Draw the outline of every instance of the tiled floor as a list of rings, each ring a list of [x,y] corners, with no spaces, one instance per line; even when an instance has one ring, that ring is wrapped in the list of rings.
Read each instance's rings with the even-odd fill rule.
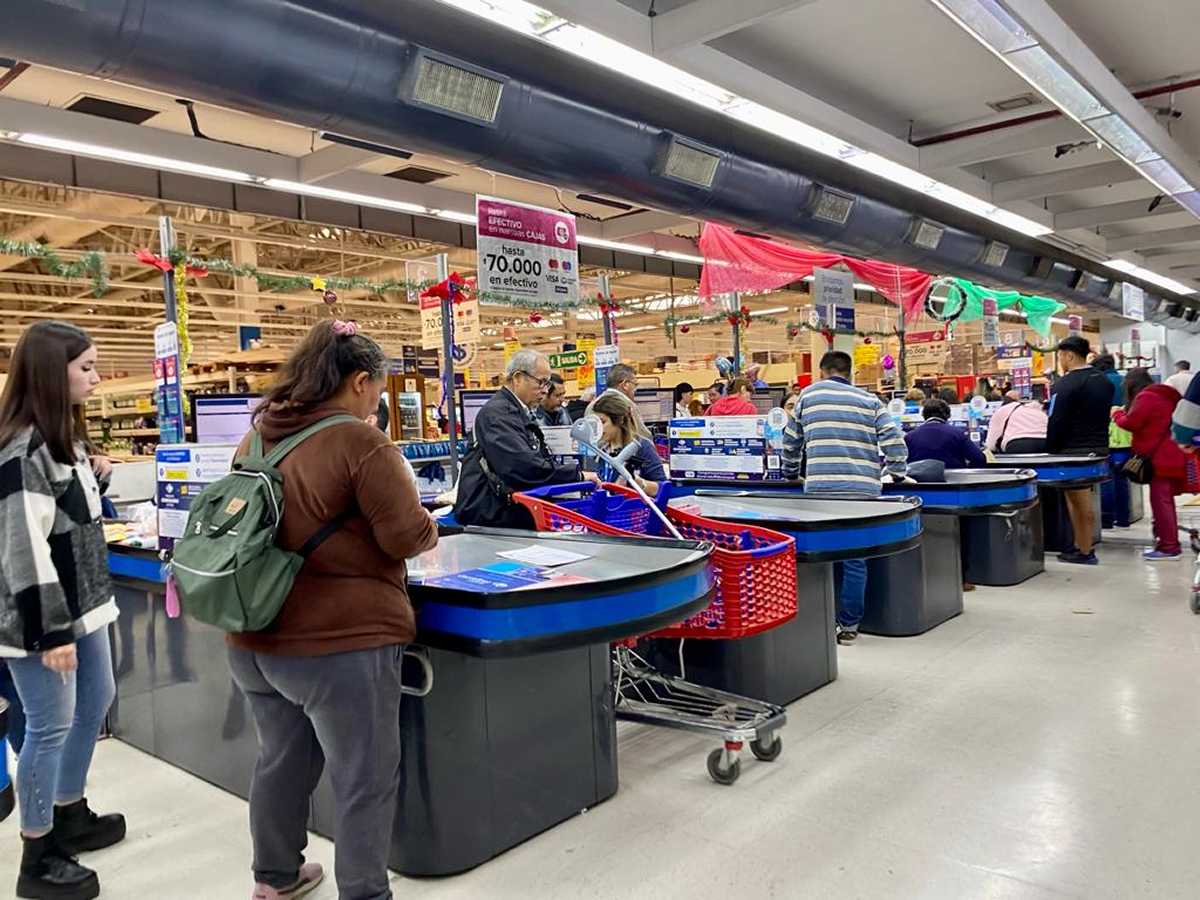
[[[968,596],[966,614],[917,639],[864,638],[841,653],[841,678],[790,708],[783,756],[773,765],[746,760],[741,780],[732,788],[714,785],[703,770],[709,742],[684,734],[621,726],[621,790],[616,798],[468,874],[446,880],[395,880],[397,897],[498,898],[723,898],[731,896],[801,898],[1185,898],[1200,893],[1200,619],[1187,610],[1191,561],[1145,565],[1125,533],[1102,548],[1099,568],[1072,568],[1049,559],[1046,573],[1016,589],[981,588]],[[112,898],[236,898],[250,895],[245,804],[114,741],[100,747],[90,789],[97,807],[123,809],[131,818],[131,837],[119,847],[90,857]],[[18,853],[16,824],[0,824],[0,892],[13,883]],[[314,839],[312,857],[330,866],[332,847]],[[312,896],[336,898],[332,881]]]

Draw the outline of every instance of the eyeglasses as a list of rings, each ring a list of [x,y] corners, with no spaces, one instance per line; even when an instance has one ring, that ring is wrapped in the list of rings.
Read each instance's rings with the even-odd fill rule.
[[[533,374],[526,371],[520,371],[519,374],[523,375],[536,383],[539,388],[546,388],[551,382],[551,375],[544,378],[539,378]]]

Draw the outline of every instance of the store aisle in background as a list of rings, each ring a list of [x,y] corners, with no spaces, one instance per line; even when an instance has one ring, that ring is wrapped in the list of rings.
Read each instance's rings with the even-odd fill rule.
[[[1200,875],[1194,836],[1200,832],[1200,731],[1194,722],[1200,674],[1200,619],[1187,610],[1191,560],[1147,565],[1134,546],[1106,544],[1100,568],[1064,566],[1049,556],[1045,574],[1018,588],[980,588],[968,596],[966,614],[919,638],[890,639],[867,636],[840,653],[840,680],[790,707],[783,757],[773,765],[746,759],[741,780],[730,789],[712,784],[703,766],[710,743],[685,734],[621,724],[621,791],[614,799],[465,875],[447,879],[394,879],[399,898],[723,898],[731,895],[790,898],[1169,898],[1194,896]],[[89,793],[98,809],[120,808],[129,815],[130,837],[123,845],[93,857],[103,873],[106,898],[238,898],[250,895],[248,833],[243,802],[112,740],[101,743]],[[7,892],[15,879],[18,845],[15,817],[0,825],[0,891]],[[311,858],[331,866],[332,845],[314,838]],[[337,895],[331,880],[312,897],[329,900]]]

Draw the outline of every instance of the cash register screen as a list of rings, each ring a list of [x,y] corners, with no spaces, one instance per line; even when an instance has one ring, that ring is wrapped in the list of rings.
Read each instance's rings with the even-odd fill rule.
[[[788,389],[783,387],[758,388],[753,392],[752,400],[759,414],[768,414],[772,408],[782,408],[787,395]]]
[[[464,434],[471,432],[476,418],[482,408],[493,395],[492,391],[464,390],[459,393],[461,427]]]
[[[225,395],[196,395],[192,399],[194,413],[195,441],[199,443],[222,444],[239,444],[244,436],[251,430],[253,414],[262,398],[261,394],[229,394]]]
[[[674,418],[674,393],[672,388],[643,388],[636,390],[636,403],[644,423],[665,423]]]

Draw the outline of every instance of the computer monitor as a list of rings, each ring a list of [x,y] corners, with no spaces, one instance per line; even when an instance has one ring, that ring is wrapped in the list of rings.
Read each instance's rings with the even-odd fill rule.
[[[238,444],[252,428],[253,413],[262,399],[262,394],[218,394],[206,395],[200,394],[192,397],[194,439],[196,443],[213,444]]]
[[[774,408],[782,408],[788,392],[787,387],[756,388],[751,399],[759,413],[764,415]]]
[[[476,418],[482,408],[493,395],[494,390],[460,390],[459,395],[459,424],[464,435],[471,432]]]
[[[670,388],[638,388],[635,392],[635,401],[644,422],[648,424],[655,423],[665,423],[674,418],[674,391]]]

